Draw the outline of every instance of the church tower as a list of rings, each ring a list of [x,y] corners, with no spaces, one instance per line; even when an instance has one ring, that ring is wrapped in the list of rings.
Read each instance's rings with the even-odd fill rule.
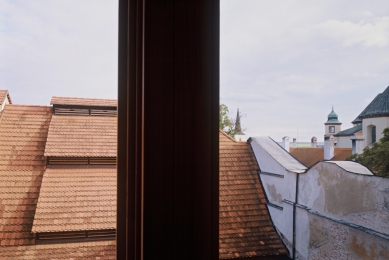
[[[342,123],[338,121],[338,115],[334,112],[333,105],[332,107],[332,111],[329,113],[327,122],[323,124],[325,124],[325,135],[335,135],[339,132],[341,131],[341,125]]]
[[[324,138],[325,140],[330,138],[331,135],[334,136],[339,132],[341,131],[341,125],[342,123],[338,121],[338,116],[334,111],[334,109],[332,105],[332,110],[328,115],[328,119],[326,123],[324,123],[325,127],[325,133]],[[337,142],[336,136],[334,139],[335,146]]]
[[[237,110],[237,114],[235,124],[235,140],[240,141],[247,141],[246,135],[242,132],[241,128],[240,119],[241,117],[239,111],[239,107]]]

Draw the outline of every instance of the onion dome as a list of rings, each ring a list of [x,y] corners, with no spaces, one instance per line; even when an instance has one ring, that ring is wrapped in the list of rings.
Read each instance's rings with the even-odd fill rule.
[[[333,107],[332,106],[332,111],[329,113],[327,122],[325,123],[341,123],[338,120],[338,116],[334,111]]]

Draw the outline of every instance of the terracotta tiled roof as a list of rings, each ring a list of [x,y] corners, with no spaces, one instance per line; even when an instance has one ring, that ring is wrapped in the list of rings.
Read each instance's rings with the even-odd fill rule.
[[[117,143],[117,117],[87,116],[73,116],[53,115],[49,130],[45,152],[45,156],[72,157],[116,157]]]
[[[61,97],[53,96],[51,100],[50,104],[55,105],[64,105],[85,106],[91,106],[112,107],[116,107],[117,105],[117,100],[113,99],[101,99],[83,98],[65,97]]]
[[[308,167],[310,167],[320,161],[324,161],[324,148],[290,148],[290,154],[300,161],[301,162]],[[349,156],[353,153],[351,148],[335,148],[334,151],[334,157],[330,160],[333,161],[343,161]]]
[[[334,151],[334,157],[330,160],[333,161],[343,161],[352,154],[352,148],[335,148]]]
[[[115,251],[115,241],[98,241],[94,242],[75,243],[57,244],[22,246],[4,247],[0,249],[0,259],[6,259],[33,260],[37,259],[44,260],[54,260],[64,259],[68,260],[90,259],[94,260],[99,259],[103,260],[110,259],[115,259],[116,252]]]
[[[4,108],[2,120],[0,124],[0,230],[0,246],[24,245],[34,243],[34,239],[31,232],[36,204],[38,199],[42,176],[45,169],[45,158],[43,155],[51,115],[51,111],[50,107],[9,105]],[[6,249],[1,248],[0,252]]]
[[[43,176],[42,185],[35,215],[32,232],[47,232],[68,231],[91,230],[112,229],[116,229],[116,168],[71,168],[67,169],[61,168],[48,168]]]
[[[258,173],[259,168],[250,146],[244,142],[237,142],[220,132],[220,214],[219,255],[220,259],[228,259],[267,256],[286,255],[287,251],[281,240],[276,232],[269,215],[266,205],[266,200],[264,192],[259,180]]]
[[[0,104],[6,99],[4,98],[8,98],[9,103],[12,104],[12,103],[8,90],[0,90]]]

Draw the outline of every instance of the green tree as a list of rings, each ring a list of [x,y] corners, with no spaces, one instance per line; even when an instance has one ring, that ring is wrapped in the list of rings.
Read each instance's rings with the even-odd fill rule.
[[[228,107],[224,104],[220,104],[219,107],[219,128],[225,132],[232,137],[236,136],[235,135],[235,129],[234,131],[235,126],[234,122],[229,116],[229,111]]]
[[[348,157],[346,160],[350,160],[362,163],[373,171],[376,175],[385,177],[389,177],[389,127],[383,130],[383,136],[379,142],[375,142],[370,148],[369,146],[365,147],[362,154],[354,154]]]

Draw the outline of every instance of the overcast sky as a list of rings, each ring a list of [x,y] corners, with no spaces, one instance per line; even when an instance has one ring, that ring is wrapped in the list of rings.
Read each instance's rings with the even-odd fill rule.
[[[389,84],[389,4],[387,0],[377,1],[295,1],[225,0],[221,0],[221,102],[228,105],[232,116],[236,115],[237,106],[245,116],[241,120],[248,136],[267,135],[278,141],[284,136],[297,137],[299,141],[309,141],[312,136],[317,136],[319,141],[323,141],[324,124],[333,104],[344,129],[351,127],[351,122],[377,94],[383,91]],[[0,0],[0,89],[8,89],[14,103],[48,105],[52,95],[82,97],[117,98],[117,2],[110,0],[23,0]]]

